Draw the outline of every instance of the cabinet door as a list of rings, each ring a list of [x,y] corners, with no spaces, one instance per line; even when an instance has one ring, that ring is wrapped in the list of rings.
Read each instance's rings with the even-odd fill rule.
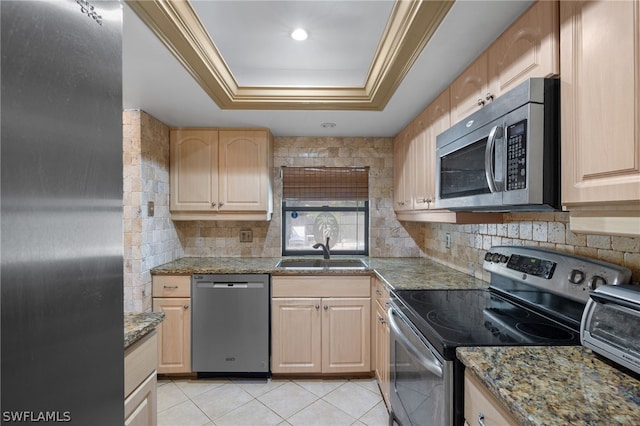
[[[640,82],[640,1],[597,1],[589,2],[571,1],[561,2],[561,57],[562,183],[562,204],[568,207],[591,203],[604,204],[612,208],[611,202],[627,203],[640,200]]]
[[[125,417],[124,426],[155,426],[157,423],[157,383],[156,372],[151,373],[130,396],[126,398],[124,403],[125,409]]]
[[[270,186],[269,150],[270,136],[266,130],[219,130],[219,211],[265,211],[270,210],[269,202]]]
[[[488,77],[487,54],[483,53],[450,85],[451,105],[451,124],[455,124],[481,108],[487,102],[486,98],[488,93]]]
[[[321,298],[273,298],[272,303],[272,319],[271,323],[272,335],[272,346],[271,369],[272,373],[321,373],[321,312]]]
[[[432,192],[433,188],[431,176],[434,170],[431,164],[434,159],[434,155],[429,151],[436,146],[431,146],[430,141],[426,111],[416,118],[415,125],[417,128],[416,135],[412,142],[414,146],[413,151],[415,156],[414,165],[415,168],[414,173],[413,210],[425,210],[430,208],[434,200]]]
[[[370,355],[371,348],[370,337],[370,308],[371,302],[370,298],[323,298],[322,303],[322,372],[328,373],[353,372],[371,372]]]
[[[436,144],[438,135],[451,127],[450,100],[450,94],[449,89],[445,89],[427,108],[427,119],[429,124],[428,131],[425,136],[426,152],[426,156],[424,160],[427,171],[426,175],[428,192],[428,196],[432,201],[429,205],[429,209],[437,208],[436,201],[437,184],[436,167]]]
[[[557,1],[538,1],[527,11],[492,44],[488,51],[488,59],[490,82],[489,91],[494,97],[498,97],[527,79],[534,77],[547,77],[559,74],[559,28],[558,13],[559,7]]]
[[[170,210],[175,211],[215,211],[217,207],[218,193],[218,131],[209,129],[172,129],[170,135],[170,187]]]
[[[153,298],[153,310],[156,312],[163,312],[165,315],[165,319],[158,327],[158,366],[157,370],[159,374],[170,373],[191,373],[191,315],[190,298]]]
[[[393,143],[394,167],[394,211],[400,211],[413,210],[413,205],[412,182],[413,178],[415,157],[413,151],[415,146],[412,142],[410,132],[408,131],[402,133],[395,138]]]
[[[375,372],[382,395],[388,408],[390,406],[389,396],[390,390],[390,330],[387,321],[387,316],[386,312],[380,304],[376,301],[376,323],[375,327],[376,333],[376,367]]]

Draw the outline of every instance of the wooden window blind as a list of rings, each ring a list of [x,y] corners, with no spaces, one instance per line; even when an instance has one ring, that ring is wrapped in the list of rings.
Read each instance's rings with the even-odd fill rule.
[[[363,201],[368,200],[369,191],[368,184],[369,167],[283,167],[283,199]]]

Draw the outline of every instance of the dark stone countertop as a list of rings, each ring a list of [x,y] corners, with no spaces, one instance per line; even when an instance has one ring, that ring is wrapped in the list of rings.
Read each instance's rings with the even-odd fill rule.
[[[598,357],[590,350],[581,346],[560,347],[556,346],[526,347],[509,347],[457,348],[457,356],[471,372],[475,374],[492,395],[506,407],[516,419],[524,425],[564,425],[640,425],[640,380],[613,367]]]
[[[165,314],[161,312],[147,312],[143,313],[124,313],[124,347],[125,349],[151,331],[164,320]]]
[[[389,289],[446,289],[469,288],[488,288],[488,283],[433,261],[423,258],[362,258],[367,266],[364,270],[335,269],[330,271],[324,270],[291,270],[281,269],[276,266],[282,258],[208,258],[186,257],[156,267],[151,270],[152,275],[175,275],[241,273],[268,273],[274,275],[366,275],[377,274]],[[332,258],[341,259],[337,256]]]

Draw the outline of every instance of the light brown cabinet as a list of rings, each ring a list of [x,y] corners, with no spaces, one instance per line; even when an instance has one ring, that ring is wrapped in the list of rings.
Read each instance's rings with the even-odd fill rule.
[[[273,137],[267,129],[172,129],[170,133],[170,182],[171,190],[170,203],[171,215],[174,220],[269,220],[273,209],[271,175]]]
[[[374,347],[375,359],[375,376],[378,382],[385,404],[390,408],[390,331],[387,313],[389,298],[389,293],[379,279],[374,278],[374,297],[372,301],[373,311],[373,318],[375,330],[375,343]]]
[[[177,374],[191,373],[191,301],[190,294],[191,276],[170,276],[154,275],[153,280],[153,312],[164,312],[165,318],[158,328],[158,364],[157,369],[159,374]]]
[[[559,38],[558,3],[554,1],[538,1],[515,22],[451,84],[451,123],[455,124],[529,78],[559,75]]]
[[[152,426],[156,425],[157,415],[156,371],[157,359],[157,331],[152,331],[125,350],[124,367],[125,374],[124,379],[124,411],[125,415],[124,424],[129,425]]]
[[[371,301],[370,296],[370,276],[305,276],[287,277],[273,276],[272,281],[272,346],[271,369],[272,373],[359,373],[371,371],[370,314]]]
[[[474,375],[465,369],[464,386],[464,414],[466,424],[473,425],[512,426],[521,424],[510,413],[480,382]]]
[[[396,212],[413,210],[413,184],[415,173],[415,145],[413,142],[413,135],[410,134],[412,130],[407,130],[396,137],[393,142],[394,170],[394,180],[393,195],[394,209]]]
[[[562,188],[562,203],[564,208],[571,211],[570,224],[572,231],[640,236],[640,90],[640,2],[636,0],[619,1],[561,1],[561,52]]]

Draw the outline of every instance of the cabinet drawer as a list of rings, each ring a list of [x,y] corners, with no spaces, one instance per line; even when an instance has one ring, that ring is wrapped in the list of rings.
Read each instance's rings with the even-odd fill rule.
[[[187,275],[183,276],[172,276],[156,275],[152,277],[153,291],[153,297],[190,297],[191,289],[191,276]]]
[[[376,300],[380,307],[386,311],[389,307],[389,301],[390,297],[389,292],[382,282],[378,279],[374,279],[374,292],[373,296]]]
[[[125,350],[124,367],[124,393],[125,398],[151,374],[155,372],[157,364],[157,351],[158,347],[157,338],[157,332],[154,330]]]
[[[370,297],[371,286],[370,281],[370,276],[276,276],[272,278],[272,297]]]
[[[464,401],[465,399],[464,413],[466,421],[472,424],[480,423],[479,416],[486,425],[504,426],[508,426],[520,424],[503,406],[479,381],[473,374],[466,370],[464,381]]]

